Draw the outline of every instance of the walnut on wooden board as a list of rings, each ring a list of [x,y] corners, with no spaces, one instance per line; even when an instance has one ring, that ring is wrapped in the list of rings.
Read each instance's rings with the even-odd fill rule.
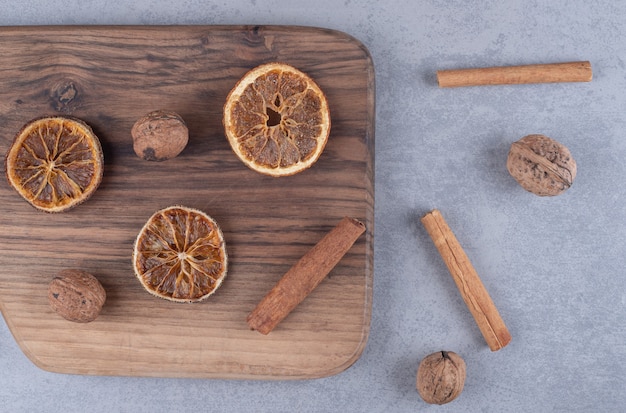
[[[511,145],[507,160],[507,169],[516,181],[526,190],[540,196],[553,196],[561,194],[571,186],[576,176],[577,168],[576,163],[568,148],[553,139],[541,134],[533,134],[524,137]]]
[[[426,356],[421,362],[418,368],[416,386],[419,393],[423,400],[431,404],[445,404],[457,398],[463,389],[466,375],[466,365],[463,359],[456,353],[449,351],[440,351]]]
[[[49,283],[48,290],[48,295],[49,303],[53,310],[66,319],[70,321],[84,323],[93,321],[98,317],[106,300],[106,291],[96,277],[84,271],[76,269],[67,269],[62,271]]]
[[[133,148],[137,156],[145,160],[154,161],[162,161],[174,158],[182,152],[188,143],[188,129],[185,122],[179,114],[171,111],[158,110],[149,113],[136,121],[131,130],[131,134],[133,139]]]

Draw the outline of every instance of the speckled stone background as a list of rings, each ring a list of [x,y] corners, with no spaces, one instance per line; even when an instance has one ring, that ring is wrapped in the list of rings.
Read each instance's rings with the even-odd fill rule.
[[[377,81],[375,277],[372,325],[368,344],[361,358],[347,371],[329,378],[291,382],[197,380],[67,376],[40,371],[21,353],[4,322],[0,322],[0,410],[11,412],[155,412],[166,411],[261,412],[623,412],[626,408],[626,185],[626,3],[574,0],[382,1],[286,0],[172,1],[150,0],[71,1],[47,0],[16,2],[0,0],[0,25],[87,24],[281,24],[318,26],[344,31],[363,41],[373,55]],[[495,354],[488,349],[443,263],[418,219],[433,207],[441,210],[477,269],[513,336],[511,344]],[[540,198],[524,191],[508,174],[504,165],[510,143],[529,133],[543,133],[568,146],[578,163],[578,176],[572,188],[557,198]],[[437,69],[590,60],[595,78],[589,83],[439,89],[434,75]],[[415,375],[420,358],[441,349],[456,351],[466,359],[468,375],[465,389],[458,399],[444,407],[424,404],[415,389]]]

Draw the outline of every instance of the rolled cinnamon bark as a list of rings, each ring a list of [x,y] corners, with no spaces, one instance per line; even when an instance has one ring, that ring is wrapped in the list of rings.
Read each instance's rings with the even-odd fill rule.
[[[438,70],[437,75],[439,87],[455,87],[470,86],[516,84],[571,82],[588,82],[592,80],[592,69],[589,61],[580,61],[576,62],[514,66],[493,67],[472,69]]]
[[[506,346],[511,341],[511,336],[498,311],[477,273],[454,234],[438,210],[434,210],[424,216],[421,220],[449,270],[460,292],[463,299],[474,318],[490,349],[496,351]]]
[[[359,237],[365,230],[365,225],[356,219],[345,217],[292,267],[276,284],[247,317],[247,322],[251,329],[256,330],[263,334],[268,334],[322,281],[348,251]]]

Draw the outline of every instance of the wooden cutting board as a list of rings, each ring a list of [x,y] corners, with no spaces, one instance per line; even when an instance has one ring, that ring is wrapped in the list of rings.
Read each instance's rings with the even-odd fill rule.
[[[110,27],[0,27],[0,151],[5,154],[17,131],[30,119],[49,114],[67,114],[81,118],[91,125],[103,144],[106,170],[100,188],[87,203],[60,215],[36,211],[2,180],[0,187],[0,203],[4,217],[0,222],[0,309],[19,346],[36,365],[48,371],[78,374],[205,378],[297,379],[323,377],[341,372],[356,361],[365,347],[370,327],[373,273],[374,193],[374,70],[368,50],[357,40],[340,32],[315,28],[275,26],[116,26]],[[313,168],[291,177],[271,178],[251,171],[233,155],[222,129],[222,109],[227,93],[247,70],[270,60],[288,63],[311,75],[326,93],[332,113],[332,131],[325,150]],[[155,210],[175,204],[201,209],[216,219],[224,232],[229,256],[229,273],[222,287],[204,303],[182,304],[158,299],[145,292],[133,274],[131,259],[133,242],[140,228]],[[362,220],[368,229],[326,279],[268,336],[249,330],[245,318],[284,273],[346,215]],[[97,275],[107,292],[107,300],[99,319],[86,325],[68,322],[52,311],[47,302],[47,283],[64,268],[80,268]],[[188,122],[190,143],[179,157],[165,162],[145,162],[134,155],[130,133],[132,125],[142,115],[156,109],[175,110]]]

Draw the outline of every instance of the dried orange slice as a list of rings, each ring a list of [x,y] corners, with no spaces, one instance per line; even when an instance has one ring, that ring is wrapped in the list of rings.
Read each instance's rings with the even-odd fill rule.
[[[198,302],[210,296],[221,284],[227,273],[227,257],[223,235],[217,223],[204,212],[183,206],[173,206],[155,212],[141,230],[135,242],[133,257],[133,266],[136,276],[147,291],[156,296],[178,302]]]
[[[46,212],[60,212],[68,210],[87,200],[97,189],[102,179],[103,171],[103,153],[99,140],[88,125],[79,119],[62,116],[37,118],[26,124],[17,135],[6,156],[5,166],[7,179],[12,187],[33,206]]]
[[[317,161],[327,142],[330,131],[331,120],[326,96],[316,83],[307,75],[294,67],[281,63],[269,63],[257,67],[248,72],[235,86],[228,95],[224,109],[223,121],[226,135],[234,152],[247,166],[256,171],[270,176],[283,176],[292,175],[308,168]]]

